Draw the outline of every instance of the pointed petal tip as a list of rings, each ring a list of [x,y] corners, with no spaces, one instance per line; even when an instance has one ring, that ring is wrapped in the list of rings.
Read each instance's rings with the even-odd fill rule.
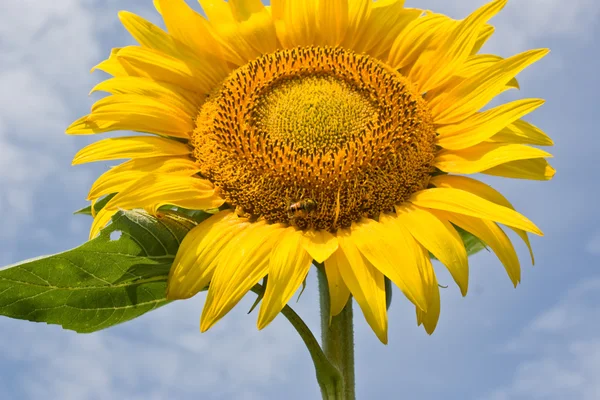
[[[258,331],[262,330],[271,323],[273,319],[277,316],[277,314],[273,315],[270,315],[274,312],[273,311],[269,312],[265,312],[265,307],[261,306],[257,320],[256,324]],[[264,303],[264,298],[263,300],[263,305]]]
[[[538,236],[543,237],[545,236],[543,232],[538,228],[534,225],[535,229],[536,227],[537,229],[536,231],[532,231],[532,233],[537,235]]]
[[[303,232],[303,235],[306,240],[304,244],[304,248],[317,263],[322,264],[338,249],[339,245],[337,238],[328,232],[320,231],[311,230]]]
[[[200,327],[200,332],[203,333],[207,331],[214,325],[216,321],[210,320],[206,318],[201,318]]]
[[[65,129],[65,133],[70,135],[75,133],[76,129],[76,126],[80,124],[82,120],[82,118],[79,118],[74,121]]]
[[[383,331],[379,332],[375,332],[378,338],[382,344],[387,345],[388,343],[388,335],[387,328]]]
[[[420,296],[419,298],[415,297],[415,306],[416,306],[422,311],[426,313],[428,310],[427,298],[424,296]]]
[[[270,320],[263,317],[261,319],[260,315],[259,318],[257,321],[257,329],[260,331],[264,329],[265,327],[269,325],[271,321]]]
[[[538,61],[543,58],[550,53],[550,49],[548,48],[541,48],[537,49],[531,50],[532,53],[536,54],[537,58]]]
[[[117,13],[117,15],[119,19],[123,24],[125,19],[132,17],[137,17],[137,15],[129,11],[125,10],[119,10]]]
[[[424,328],[426,332],[429,336],[432,336],[435,331],[435,330],[437,326],[437,322],[436,325],[432,327],[427,324],[424,324]]]
[[[554,176],[556,172],[556,171],[553,167],[548,164],[546,168],[545,175],[548,179],[549,180],[551,180]]]
[[[200,321],[200,332],[203,333],[209,330],[218,320],[215,316],[213,311],[209,310],[212,303],[210,289],[205,303],[201,314]]]

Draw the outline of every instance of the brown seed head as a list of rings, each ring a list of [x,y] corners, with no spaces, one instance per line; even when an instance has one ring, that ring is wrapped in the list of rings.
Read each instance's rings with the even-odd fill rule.
[[[424,101],[407,79],[378,60],[339,48],[305,47],[278,51],[262,56],[232,72],[202,107],[192,141],[194,156],[201,167],[201,174],[217,185],[228,202],[252,217],[264,217],[267,221],[289,223],[302,229],[313,228],[334,231],[366,216],[376,219],[381,212],[393,211],[394,206],[408,199],[411,194],[426,187],[433,168],[435,133],[431,116]],[[309,212],[289,213],[289,205],[310,200],[317,204]]]

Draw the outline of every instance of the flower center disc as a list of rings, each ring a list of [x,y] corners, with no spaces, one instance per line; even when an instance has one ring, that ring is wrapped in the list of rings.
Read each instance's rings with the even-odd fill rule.
[[[376,59],[339,48],[306,47],[284,50],[263,56],[235,70],[207,100],[199,114],[192,140],[193,154],[200,166],[202,175],[218,186],[226,200],[246,216],[263,217],[268,221],[287,223],[303,229],[313,228],[333,231],[347,226],[363,217],[377,218],[381,212],[393,211],[395,205],[404,202],[413,193],[426,187],[433,169],[435,133],[431,116],[422,97],[415,92],[407,79]]]

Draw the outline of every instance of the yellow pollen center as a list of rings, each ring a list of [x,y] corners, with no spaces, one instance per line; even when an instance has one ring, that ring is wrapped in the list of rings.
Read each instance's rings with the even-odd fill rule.
[[[257,107],[258,113],[256,118],[257,128],[267,134],[273,139],[277,139],[295,149],[309,151],[323,151],[341,147],[348,141],[354,139],[363,132],[368,122],[375,123],[378,115],[378,109],[351,85],[332,76],[310,76],[287,79],[272,86],[269,92],[259,99]]]
[[[293,225],[303,229],[313,228],[334,231],[348,226],[364,217],[376,218],[383,212],[390,212],[414,193],[426,187],[432,172],[435,152],[435,133],[431,116],[425,102],[406,78],[376,59],[339,48],[305,47],[283,50],[262,56],[235,70],[207,100],[200,111],[192,139],[193,154],[200,166],[202,175],[219,187],[225,199],[243,215]]]

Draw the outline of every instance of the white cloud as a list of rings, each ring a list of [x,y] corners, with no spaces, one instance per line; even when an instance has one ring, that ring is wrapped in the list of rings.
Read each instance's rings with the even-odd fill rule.
[[[4,88],[0,98],[0,114],[7,125],[14,127],[12,135],[14,139],[29,142],[50,144],[62,138],[68,111],[58,92],[51,87],[56,81],[49,81],[39,74],[32,68],[26,65],[15,66],[11,69],[4,68],[0,73],[0,87]],[[9,139],[5,133],[4,140]]]
[[[98,61],[99,48],[95,34],[94,13],[77,0],[62,0],[42,3],[32,0],[3,2],[0,8],[0,105],[0,201],[3,205],[3,223],[0,235],[5,240],[14,239],[16,234],[28,223],[39,217],[41,209],[36,207],[47,182],[53,182],[55,188],[61,186],[68,191],[73,189],[73,183],[90,180],[88,173],[66,171],[75,148],[74,141],[64,135],[64,129],[76,115],[67,100],[70,93],[75,91],[84,96],[93,81],[88,72],[91,65]]]
[[[561,400],[565,399],[594,400],[600,398],[600,382],[597,378],[600,373],[600,339],[597,334],[600,330],[600,314],[597,307],[600,302],[600,278],[582,283],[567,293],[559,303],[537,317],[522,331],[520,335],[508,344],[505,350],[523,357],[524,361],[520,362],[515,371],[512,382],[488,395],[487,400],[517,400],[534,399]]]
[[[254,298],[253,294],[207,333],[201,334],[199,330],[199,316],[205,296],[201,295],[194,299],[169,305],[127,325],[88,335],[78,335],[57,328],[20,321],[12,321],[4,326],[3,331],[9,340],[0,341],[0,349],[6,358],[15,363],[26,361],[29,373],[22,375],[22,396],[33,399],[52,398],[67,400],[120,398],[133,399],[201,398],[206,399],[251,399],[268,398],[263,394],[270,388],[291,382],[297,374],[290,374],[294,359],[300,357],[304,362],[303,368],[311,368],[307,353],[294,329],[281,317],[263,331],[257,331],[254,325],[256,312],[247,317],[246,312]],[[314,394],[318,391],[316,382],[308,369],[308,383]]]

